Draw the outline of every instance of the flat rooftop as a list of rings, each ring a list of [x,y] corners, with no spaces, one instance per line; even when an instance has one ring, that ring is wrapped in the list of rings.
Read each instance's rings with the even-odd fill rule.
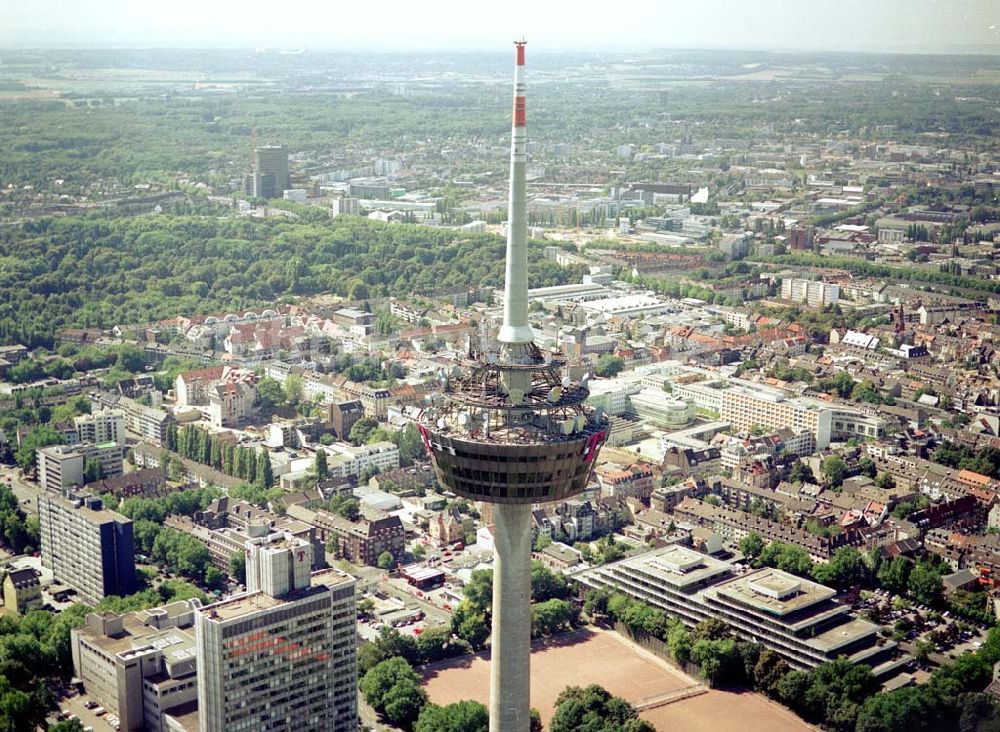
[[[715,590],[717,595],[766,614],[779,617],[783,617],[830,599],[836,597],[836,590],[806,579],[800,578],[780,570],[768,568],[748,574],[719,586]]]
[[[252,614],[259,611],[269,609],[282,604],[286,600],[272,597],[263,592],[253,592],[235,596],[229,599],[208,605],[199,609],[199,613],[208,617],[224,621]]]
[[[854,618],[805,640],[807,644],[826,654],[876,633],[879,627],[866,620],[859,618]]]
[[[112,655],[127,654],[135,649],[151,645],[163,651],[165,656],[169,656],[171,652],[189,648],[193,656],[195,639],[191,628],[168,627],[163,629],[157,629],[141,622],[147,611],[125,613],[122,617],[122,632],[110,636],[106,636],[87,625],[81,626],[78,630],[89,643]],[[115,616],[114,612],[107,615]]]
[[[722,575],[731,571],[731,564],[679,545],[672,545],[660,550],[643,554],[633,559],[623,561],[622,564],[633,567],[665,583],[681,589],[701,583],[708,579]]]

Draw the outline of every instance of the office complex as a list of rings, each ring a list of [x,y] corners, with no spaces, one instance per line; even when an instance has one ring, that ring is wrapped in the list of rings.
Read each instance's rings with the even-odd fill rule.
[[[136,589],[133,529],[131,520],[104,507],[100,498],[78,495],[70,491],[63,493],[44,491],[37,499],[40,528],[42,566],[52,570],[55,580],[77,590],[81,600],[94,605],[107,595],[128,595]]]
[[[196,600],[173,602],[162,607],[119,615],[110,612],[90,613],[82,627],[72,629],[70,635],[74,674],[82,682],[88,696],[119,718],[122,731],[164,732],[179,728],[166,719],[169,714],[184,714],[195,705],[197,698],[195,643],[193,627],[195,609],[201,604]]]
[[[281,198],[285,190],[290,189],[290,181],[288,169],[288,153],[286,148],[280,144],[254,147],[251,173],[246,176],[244,183],[244,191],[245,195],[261,198]]]
[[[490,732],[525,732],[529,729],[530,575],[532,504],[567,498],[585,489],[610,425],[607,418],[584,407],[589,394],[586,386],[561,376],[562,359],[556,353],[543,354],[533,342],[533,332],[528,322],[526,179],[526,111],[524,91],[525,42],[517,42],[510,175],[510,187],[503,324],[498,335],[499,349],[470,354],[470,363],[461,375],[441,378],[446,403],[423,412],[420,429],[441,483],[462,497],[494,504],[494,571],[492,613]]]
[[[251,591],[199,608],[195,616],[200,731],[205,732],[267,731],[353,732],[357,726],[355,580],[334,569],[311,573],[312,545],[287,533],[275,533],[246,542],[247,584]]]
[[[868,664],[876,677],[886,676],[912,659],[900,653],[893,641],[879,638],[877,625],[854,616],[848,606],[836,602],[836,591],[823,585],[771,568],[741,571],[728,562],[674,544],[665,548],[574,574],[572,579],[588,587],[608,587],[645,602],[681,619],[689,627],[712,617],[725,621],[737,636],[760,643],[780,653],[793,668],[808,669],[842,656],[853,662]]]

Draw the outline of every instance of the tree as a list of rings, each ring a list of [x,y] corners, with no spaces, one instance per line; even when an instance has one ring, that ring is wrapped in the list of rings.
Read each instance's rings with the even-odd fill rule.
[[[318,480],[325,480],[329,475],[326,451],[322,449],[318,449],[315,454],[315,462],[314,469]]]
[[[246,586],[246,565],[245,556],[242,551],[236,551],[231,555],[229,565],[230,576],[237,582],[242,585]]]
[[[391,724],[408,728],[417,718],[427,699],[426,693],[420,686],[420,679],[403,657],[395,656],[377,664],[367,672],[361,680],[359,686],[367,701],[375,710],[384,715]]]
[[[778,653],[771,649],[764,649],[760,655],[752,673],[752,679],[756,688],[772,696],[776,696],[779,682],[790,671],[787,663]]]
[[[63,443],[63,437],[51,427],[43,425],[32,428],[22,440],[20,446],[15,455],[16,462],[25,472],[34,473],[36,466],[36,451],[44,447]]]
[[[696,642],[703,640],[722,640],[731,636],[730,628],[726,622],[717,618],[709,618],[698,623],[692,631],[692,639]]]
[[[683,623],[676,619],[671,619],[675,621],[668,626],[667,635],[667,642],[670,652],[674,659],[681,663],[689,661],[692,645],[691,635]]]
[[[294,374],[290,374],[286,379],[284,385],[284,392],[286,400],[288,404],[296,407],[301,404],[304,392],[304,383],[301,376]]]
[[[89,458],[85,460],[84,467],[84,482],[87,483],[98,481],[104,478],[104,471],[103,466],[100,460],[96,458]]]
[[[256,475],[257,483],[268,489],[274,487],[274,480],[273,469],[268,451],[262,447],[258,453]]]
[[[48,732],[84,732],[85,728],[78,718],[59,722],[54,725],[48,727]]]
[[[691,652],[691,661],[697,665],[704,678],[711,684],[716,684],[732,676],[738,659],[735,642],[730,638],[718,640],[699,640],[694,643]]]
[[[414,732],[488,732],[489,724],[489,713],[486,707],[479,702],[466,700],[457,702],[444,706],[429,704],[422,709],[414,727]]]
[[[567,687],[557,698],[554,713],[549,728],[549,732],[577,732],[593,730],[595,732],[654,732],[654,728],[643,720],[639,719],[635,709],[623,699],[613,696],[601,686],[594,684],[587,687]]]
[[[775,541],[767,545],[753,564],[756,567],[768,566],[805,577],[811,576],[813,564],[807,552],[798,546]]]
[[[858,549],[851,547],[840,547],[834,553],[828,562],[816,564],[813,569],[813,577],[820,583],[830,585],[842,590],[847,589],[865,579],[867,572]]]
[[[564,600],[552,599],[547,601],[536,603],[531,606],[531,618],[532,636],[542,636],[549,635],[570,628],[576,619],[576,613],[571,603]]]
[[[595,371],[596,375],[602,377],[614,377],[624,369],[625,363],[623,359],[610,353],[603,353],[597,360]]]
[[[847,472],[847,468],[843,458],[837,455],[831,455],[823,460],[821,466],[821,470],[830,485],[835,487],[840,486]]]
[[[372,432],[380,427],[374,419],[367,417],[361,417],[352,427],[349,433],[348,438],[351,443],[357,446],[366,444]]]
[[[493,588],[493,570],[474,570],[471,575],[470,580],[466,585],[464,589],[464,595],[466,600],[478,611],[483,611],[491,608]]]
[[[938,604],[941,600],[943,589],[940,572],[932,564],[925,562],[920,562],[910,573],[908,584],[909,595],[918,602],[925,605],[932,606]]]
[[[204,572],[204,583],[207,588],[214,590],[221,590],[225,587],[226,575],[214,566],[207,566]]]
[[[751,532],[739,541],[739,548],[743,555],[752,560],[758,557],[764,549],[765,542],[761,536],[755,532]]]
[[[934,708],[933,695],[918,687],[905,687],[886,694],[878,694],[865,699],[857,715],[856,732],[908,732],[933,729],[931,725],[934,717]]]
[[[257,405],[261,410],[268,411],[284,405],[286,401],[285,393],[280,382],[270,377],[263,377],[258,382],[256,386],[256,393]]]
[[[936,650],[936,646],[930,641],[921,639],[915,642],[911,652],[913,657],[917,662],[919,664],[924,665],[928,660],[932,652]]]
[[[880,473],[875,479],[875,483],[877,487],[883,490],[889,490],[895,487],[896,483],[894,477],[889,473]]]
[[[459,603],[451,615],[451,627],[454,634],[465,641],[474,649],[482,648],[491,633],[491,626],[484,611],[478,609],[466,599]]]
[[[529,732],[544,732],[544,730],[539,711],[536,708],[532,707],[529,712],[530,715]]]
[[[793,483],[816,483],[815,477],[811,469],[802,460],[797,460],[793,465],[789,474],[788,480]]]
[[[538,561],[533,561],[531,572],[531,596],[533,602],[542,602],[556,598],[565,598],[569,593],[569,588],[564,576],[553,572]]]
[[[382,569],[389,570],[395,566],[395,559],[390,551],[384,551],[377,557],[377,566]]]
[[[383,712],[387,720],[395,726],[407,729],[416,721],[422,708],[427,702],[427,692],[420,686],[419,681],[404,680],[399,682],[389,689],[384,698]]]
[[[883,563],[877,574],[878,582],[887,590],[896,595],[902,595],[906,593],[909,582],[909,577],[913,567],[913,561],[906,557],[900,555],[889,562]]]

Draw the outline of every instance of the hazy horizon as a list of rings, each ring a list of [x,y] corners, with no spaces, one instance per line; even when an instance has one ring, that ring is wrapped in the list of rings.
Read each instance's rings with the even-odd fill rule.
[[[454,52],[504,49],[514,37],[526,36],[530,48],[540,51],[744,50],[774,52],[838,52],[1000,55],[1000,4],[992,0],[847,0],[836,6],[812,6],[787,0],[706,0],[697,6],[638,0],[627,5],[629,13],[609,13],[609,5],[591,2],[535,4],[514,0],[498,5],[494,18],[455,0],[416,4],[387,0],[379,5],[377,17],[361,6],[336,6],[311,0],[280,8],[257,0],[198,3],[193,0],[177,0],[166,13],[152,6],[120,0],[8,0],[0,6],[0,48],[300,48],[371,52],[436,50]]]

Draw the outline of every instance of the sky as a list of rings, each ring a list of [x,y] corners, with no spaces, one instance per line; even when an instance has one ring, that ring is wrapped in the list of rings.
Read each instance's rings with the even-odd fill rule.
[[[504,48],[513,38],[525,37],[536,50],[640,50],[678,48],[896,52],[1000,53],[1000,0],[684,0],[631,0],[623,2],[584,0],[510,0],[490,3],[483,0],[297,0],[285,3],[267,0],[0,0],[0,47],[297,47],[351,50],[488,50]]]

